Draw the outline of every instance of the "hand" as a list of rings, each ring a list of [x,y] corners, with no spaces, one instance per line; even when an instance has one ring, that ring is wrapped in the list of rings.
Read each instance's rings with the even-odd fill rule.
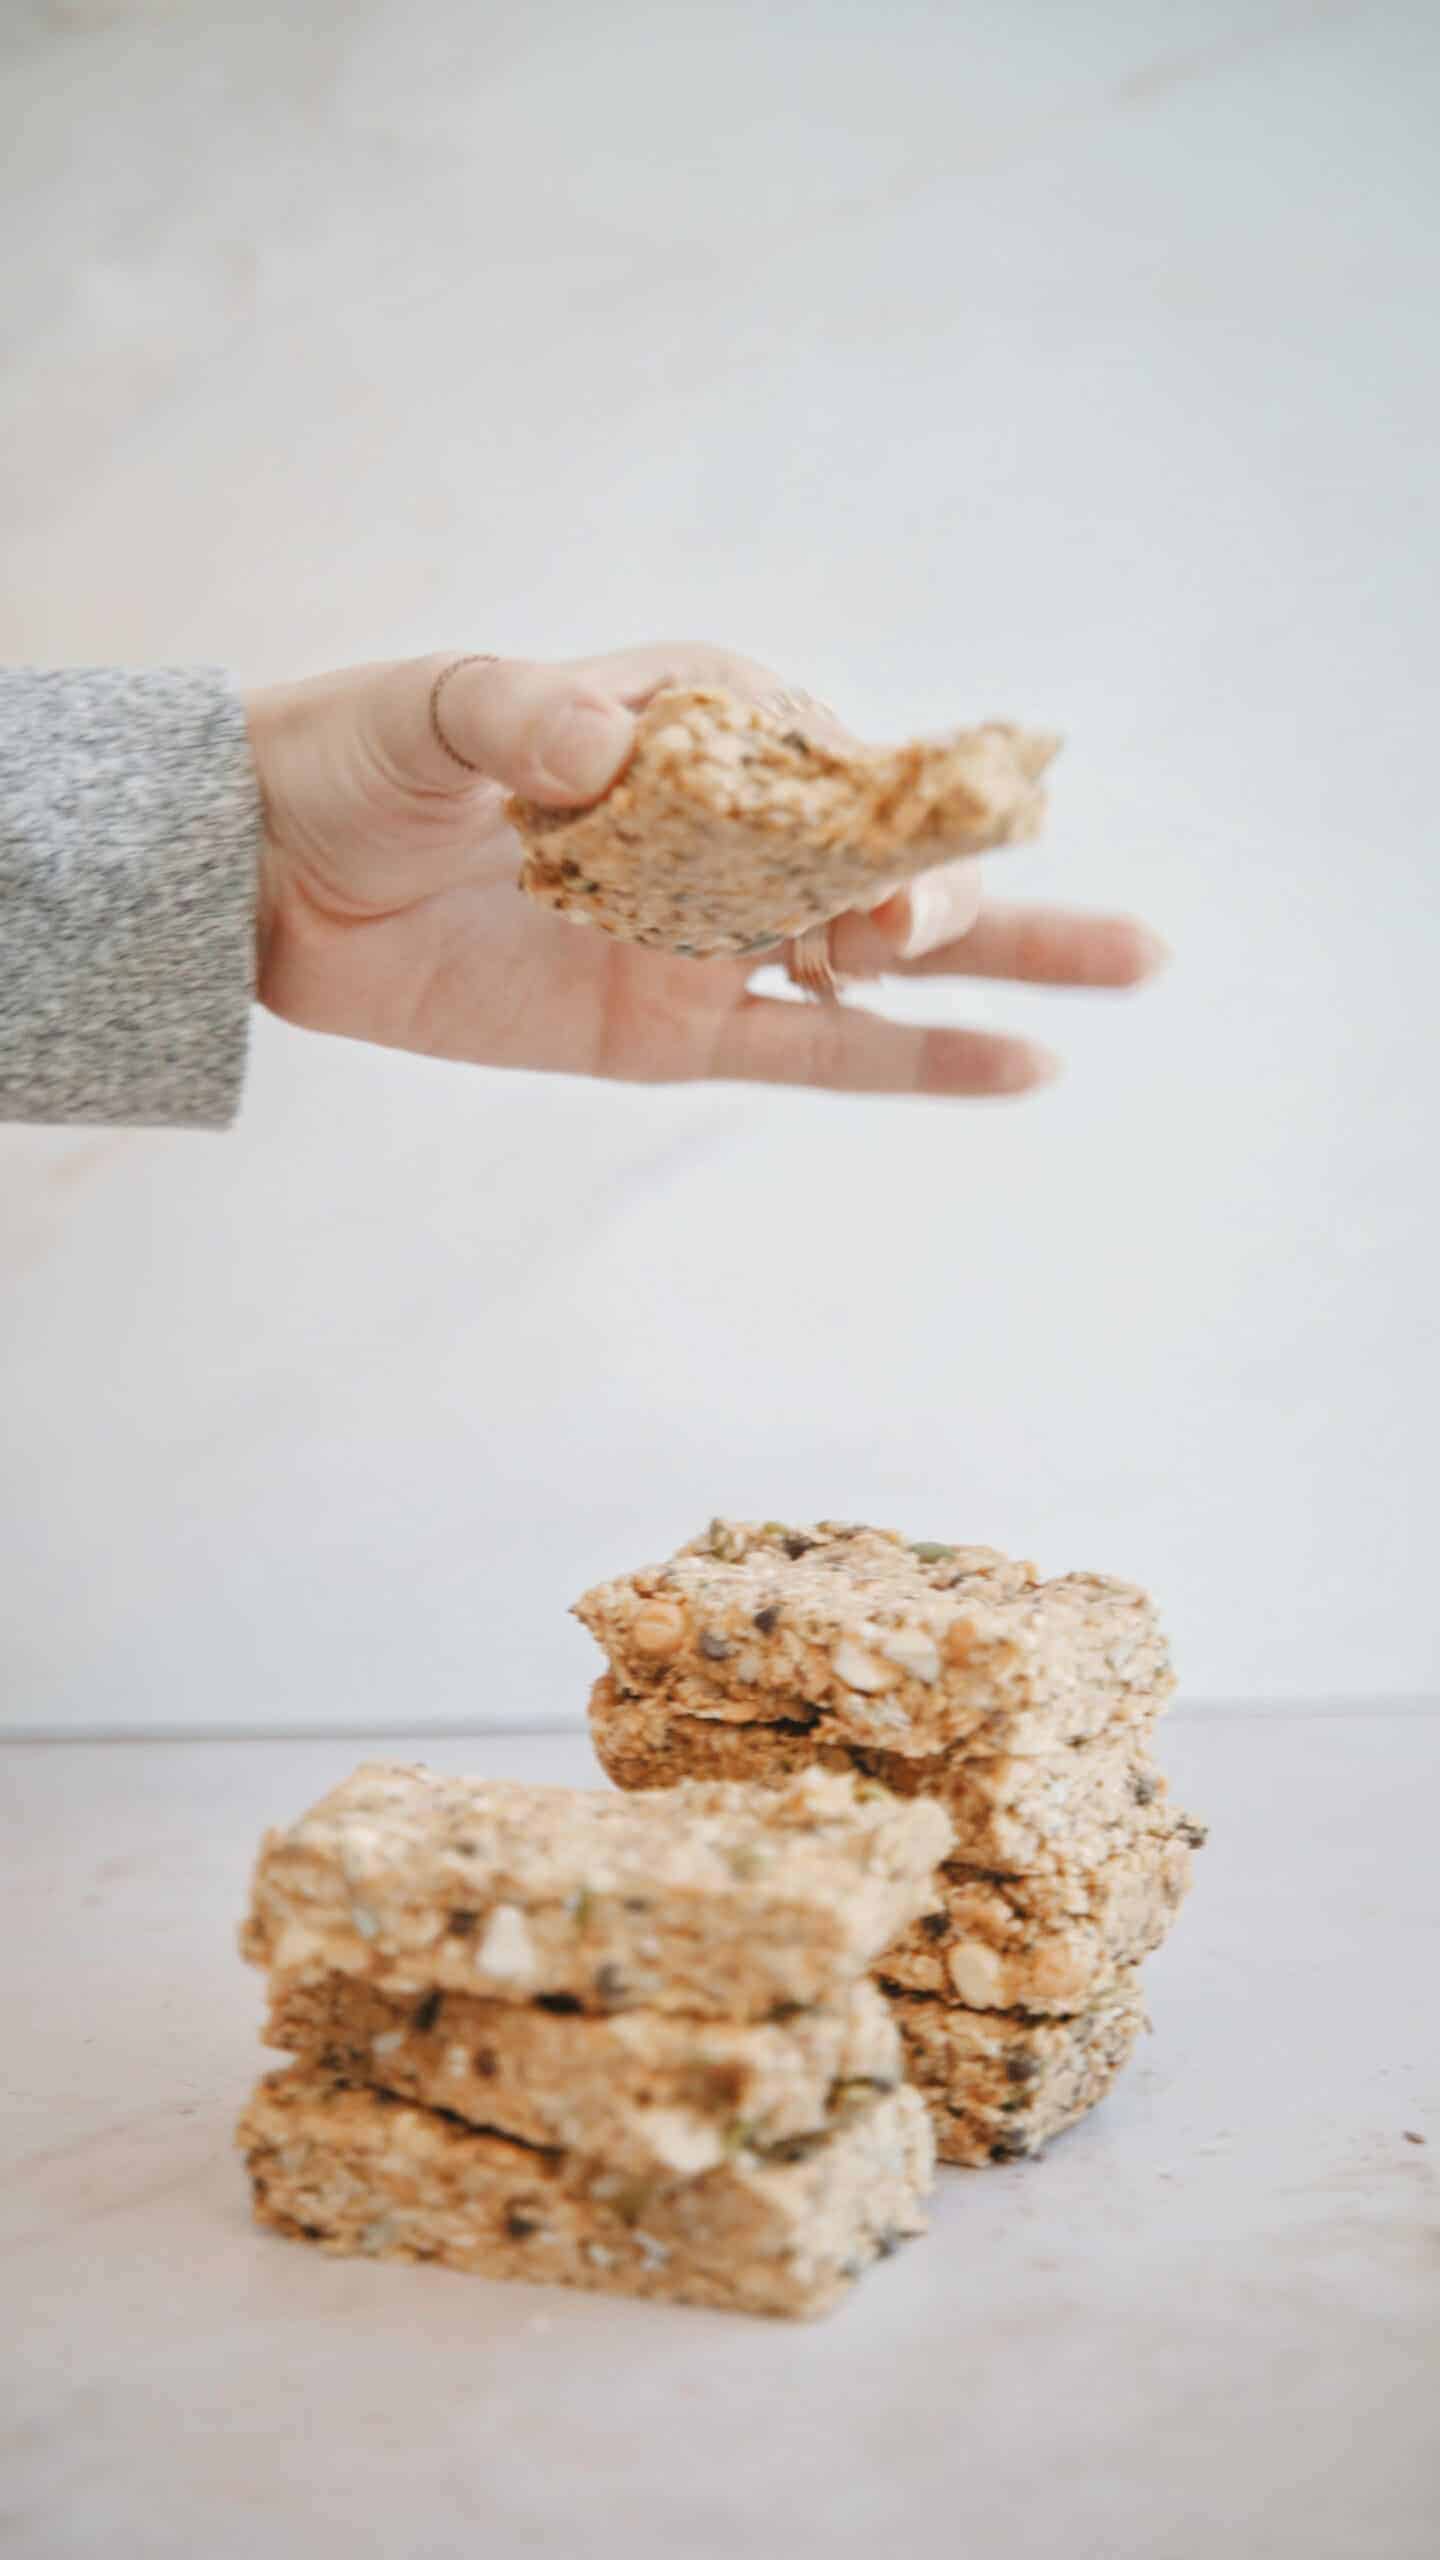
[[[1034,1043],[987,1033],[891,1023],[855,1005],[823,1006],[751,994],[754,959],[686,959],[623,943],[547,912],[517,891],[518,845],[502,814],[509,790],[559,808],[598,799],[623,764],[634,732],[633,711],[666,681],[718,683],[757,701],[799,708],[816,735],[841,735],[832,716],[751,662],[708,647],[642,649],[557,665],[488,660],[458,668],[443,688],[444,745],[431,726],[431,687],[456,654],[346,671],[252,695],[247,706],[265,811],[259,922],[258,996],[278,1016],[307,1028],[455,1060],[647,1081],[734,1079],[855,1091],[987,1096],[1016,1094],[1049,1080],[1056,1062]],[[1125,918],[979,904],[979,866],[969,859],[922,876],[867,916],[845,917],[834,930],[837,965],[852,975],[975,976],[1068,986],[1129,987],[1153,972],[1164,949],[1145,928]]]

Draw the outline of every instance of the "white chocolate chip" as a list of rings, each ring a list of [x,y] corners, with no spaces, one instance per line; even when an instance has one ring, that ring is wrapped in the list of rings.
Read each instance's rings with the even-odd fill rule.
[[[371,2052],[377,2056],[384,2056],[397,2050],[404,2042],[404,2029],[393,2029],[373,2036],[371,2040]]]
[[[941,1668],[939,1650],[932,1636],[921,1629],[902,1627],[883,1631],[877,1640],[879,1651],[901,1670],[926,1683],[933,1683],[938,1679]]]
[[[864,1693],[874,1693],[894,1686],[895,1672],[850,1636],[843,1636],[834,1647],[830,1657],[832,1668],[839,1679],[850,1689]]]
[[[698,2176],[718,2165],[724,2155],[718,2127],[686,2109],[677,2107],[647,2108],[641,2116],[648,2147],[662,2164],[682,2177]]]
[[[530,1932],[522,1913],[513,1906],[501,1904],[494,1909],[476,1949],[474,1963],[477,1971],[496,1981],[520,1982],[532,1977],[536,1969],[536,1958]]]

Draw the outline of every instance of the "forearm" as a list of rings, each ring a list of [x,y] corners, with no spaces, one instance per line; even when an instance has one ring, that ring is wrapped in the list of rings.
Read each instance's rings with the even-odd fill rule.
[[[0,670],[0,1119],[218,1128],[234,1117],[242,1083],[254,982],[256,877],[260,838],[259,794],[242,704],[223,676],[214,670]]]

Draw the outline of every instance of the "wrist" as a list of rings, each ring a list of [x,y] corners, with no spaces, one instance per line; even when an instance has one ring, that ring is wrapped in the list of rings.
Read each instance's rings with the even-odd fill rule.
[[[242,694],[241,700],[251,750],[258,798],[258,825],[254,896],[255,991],[258,1000],[264,1003],[267,963],[273,941],[280,899],[283,859],[274,824],[272,754],[275,704],[279,688]]]

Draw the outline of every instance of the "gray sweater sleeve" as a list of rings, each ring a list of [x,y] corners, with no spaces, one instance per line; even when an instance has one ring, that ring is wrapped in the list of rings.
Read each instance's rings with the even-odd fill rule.
[[[0,1120],[219,1127],[234,1117],[242,1084],[254,980],[255,899],[261,819],[259,793],[241,702],[216,670],[0,670]]]

